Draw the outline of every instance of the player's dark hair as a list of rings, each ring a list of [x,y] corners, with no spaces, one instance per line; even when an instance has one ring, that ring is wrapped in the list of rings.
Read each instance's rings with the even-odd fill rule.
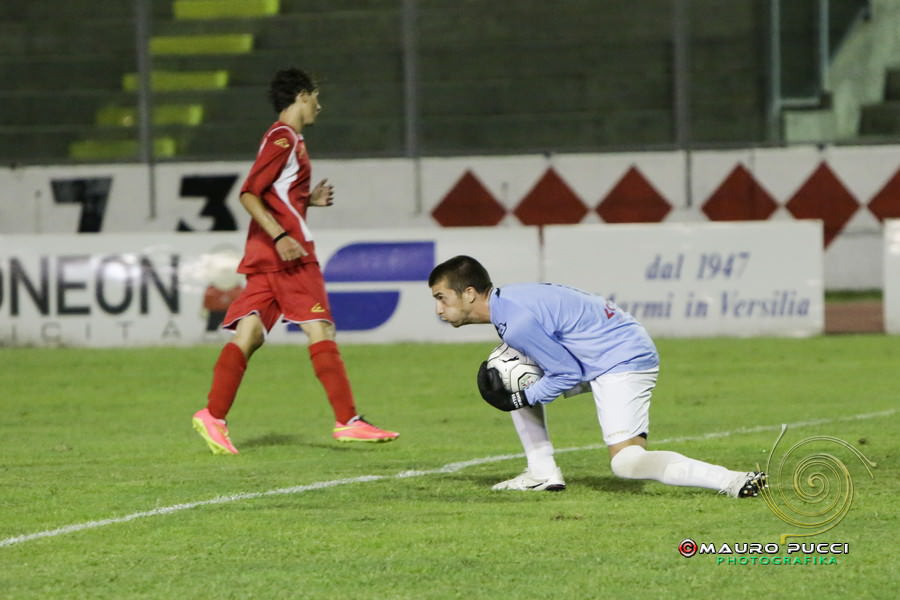
[[[474,258],[464,255],[458,255],[439,264],[430,273],[428,284],[432,287],[441,280],[445,280],[447,287],[461,295],[466,288],[473,287],[478,293],[483,294],[489,291],[493,286],[487,270]]]
[[[293,104],[298,93],[305,91],[312,93],[318,87],[316,83],[308,74],[301,70],[296,68],[288,68],[277,72],[271,82],[269,90],[269,98],[276,113],[280,113],[284,109]]]

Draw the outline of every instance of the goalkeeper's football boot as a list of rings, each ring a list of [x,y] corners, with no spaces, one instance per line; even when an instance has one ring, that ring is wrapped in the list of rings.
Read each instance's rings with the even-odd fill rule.
[[[202,438],[206,441],[209,448],[213,454],[238,454],[238,450],[235,448],[230,439],[228,429],[225,420],[215,418],[209,413],[208,409],[203,409],[194,414],[192,421],[193,427]]]
[[[345,442],[389,442],[395,440],[399,435],[399,433],[381,429],[365,421],[361,416],[357,415],[345,423],[336,422],[333,431],[333,438],[338,441]]]
[[[763,489],[768,488],[766,472],[747,472],[735,478],[729,486],[721,492],[735,498],[749,498],[759,496]]]
[[[561,472],[557,467],[552,475],[548,477],[537,477],[531,473],[526,469],[523,473],[516,477],[496,484],[490,489],[495,490],[536,491],[562,491],[566,489],[566,485]]]

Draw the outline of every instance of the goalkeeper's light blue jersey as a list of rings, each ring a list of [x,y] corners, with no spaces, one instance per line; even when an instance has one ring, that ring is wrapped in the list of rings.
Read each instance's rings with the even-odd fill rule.
[[[606,373],[649,370],[658,367],[659,359],[655,345],[642,325],[630,315],[603,297],[562,285],[535,283],[506,285],[492,290],[489,300],[491,320],[500,336],[507,344],[531,357],[544,370],[544,376],[524,391],[529,404],[547,403],[581,382],[589,381]]]

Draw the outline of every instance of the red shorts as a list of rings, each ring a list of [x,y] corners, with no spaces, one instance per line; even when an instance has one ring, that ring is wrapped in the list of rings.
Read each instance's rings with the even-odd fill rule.
[[[241,293],[230,305],[224,318],[222,327],[226,329],[235,329],[238,321],[251,314],[258,314],[267,332],[269,331],[283,314],[283,322],[301,323],[313,321],[325,321],[334,322],[330,309],[323,276],[317,263],[302,263],[294,267],[282,271],[247,274],[247,284]]]

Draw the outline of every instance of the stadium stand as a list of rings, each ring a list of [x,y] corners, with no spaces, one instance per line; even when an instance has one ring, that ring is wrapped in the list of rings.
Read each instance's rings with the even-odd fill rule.
[[[484,0],[450,3],[443,0],[417,1],[418,147],[422,154],[546,152],[665,147],[675,145],[672,4],[671,0],[568,0],[564,3],[518,0],[513,4]],[[402,0],[152,0],[151,52],[154,150],[158,159],[244,159],[254,151],[259,136],[271,120],[264,89],[274,71],[288,65],[302,66],[321,78],[326,117],[316,127],[317,156],[397,156],[405,154]],[[4,3],[0,10],[0,157],[2,163],[133,160],[137,157],[137,58],[133,2],[118,0],[72,0],[68,2]],[[689,4],[689,96],[692,142],[696,145],[766,143],[767,3],[762,0],[692,0]],[[786,67],[790,81],[803,81],[812,66],[800,58]],[[801,29],[795,32],[797,44],[806,44],[814,33]],[[891,90],[900,88],[899,74],[891,76]]]

